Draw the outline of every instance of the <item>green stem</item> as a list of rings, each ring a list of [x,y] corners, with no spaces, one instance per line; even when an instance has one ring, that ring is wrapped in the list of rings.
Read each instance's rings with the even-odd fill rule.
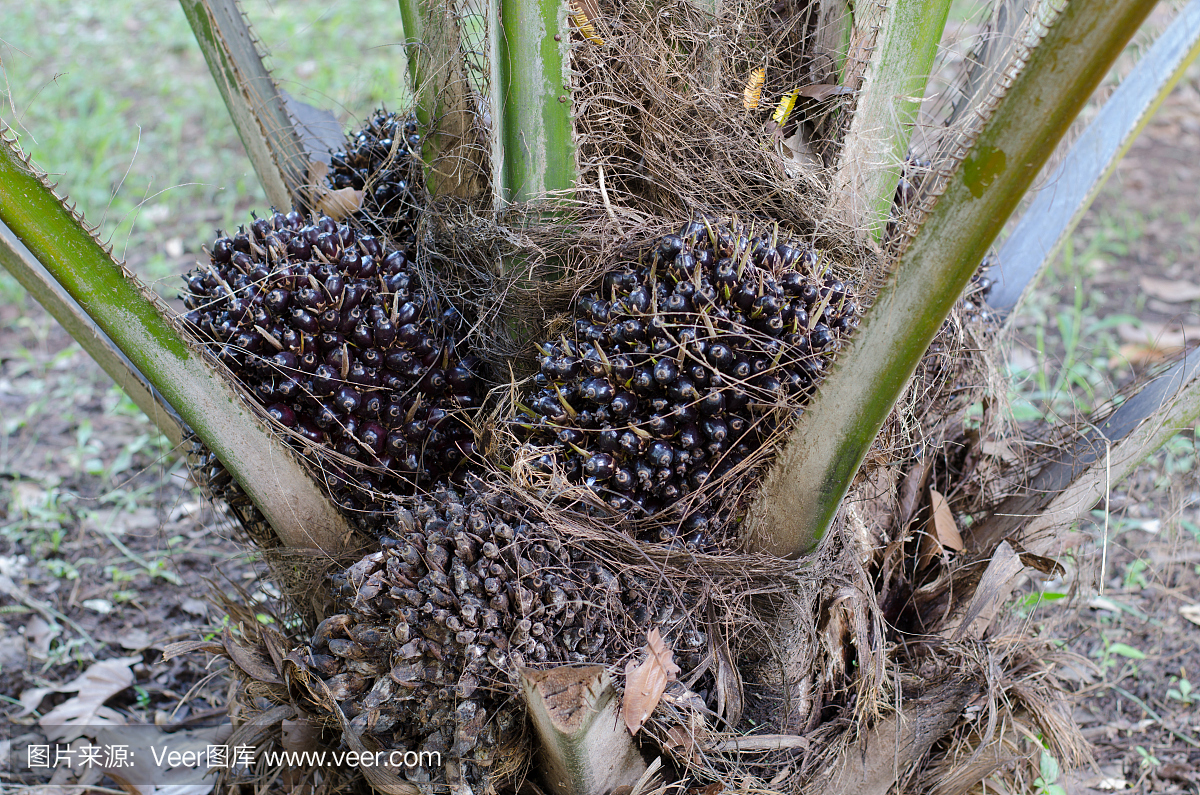
[[[992,275],[996,283],[987,298],[989,306],[1001,312],[1012,312],[1041,271],[1054,260],[1063,244],[1139,134],[1200,53],[1200,0],[1191,0],[1117,88],[1077,140],[1025,212],[998,254],[999,268]]]
[[[503,6],[503,38],[500,55],[501,77],[504,93],[502,130],[504,149],[504,199],[510,203],[542,199],[552,192],[568,191],[574,188],[577,176],[576,153],[573,131],[573,108],[568,56],[571,37],[564,0],[517,0]]]
[[[405,36],[405,45],[416,104],[415,111],[422,134],[422,158],[425,164],[426,186],[433,196],[476,197],[484,190],[486,183],[482,169],[483,151],[474,140],[477,113],[461,50],[462,38],[456,10],[448,0],[398,0]]]
[[[72,210],[68,209],[21,154],[7,127],[0,123],[0,220],[141,372],[230,471],[287,546],[337,552],[349,535],[349,526],[302,467],[290,449],[256,416],[225,379],[186,343],[134,276],[117,264]]]
[[[945,190],[881,288],[877,299],[790,435],[746,520],[745,540],[750,547],[783,556],[796,556],[812,549],[825,534],[867,452],[928,347],[988,249],[1058,143],[1139,25],[1156,5],[1155,0],[1074,0],[1060,13],[983,126],[976,140],[949,178]]]
[[[877,240],[884,231],[929,74],[943,33],[951,4],[950,0],[894,0],[882,10],[870,3],[867,10],[877,15],[870,21],[879,25],[875,46],[868,63],[863,87],[857,98],[854,116],[844,142],[832,192],[834,216],[844,219],[852,228],[867,231]]]

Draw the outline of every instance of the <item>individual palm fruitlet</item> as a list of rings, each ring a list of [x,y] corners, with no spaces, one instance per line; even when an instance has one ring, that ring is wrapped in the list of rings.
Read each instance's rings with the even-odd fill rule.
[[[217,353],[243,386],[279,424],[291,430],[297,446],[318,451],[337,500],[347,510],[381,510],[381,497],[464,474],[464,462],[474,453],[474,436],[468,417],[481,401],[481,383],[475,372],[477,360],[457,353],[464,325],[456,310],[444,307],[424,289],[405,252],[387,249],[380,240],[326,217],[308,220],[294,212],[258,219],[232,236],[219,236],[213,244],[209,262],[186,274],[185,320],[215,343]]]
[[[551,527],[526,515],[526,510],[505,495],[442,489],[401,512],[394,536],[383,536],[381,547],[334,577],[335,614],[320,624],[304,654],[306,663],[327,685],[356,735],[370,734],[382,748],[434,752],[462,762],[461,769],[472,790],[479,793],[499,748],[523,732],[523,711],[512,699],[507,685],[524,665],[579,663],[610,664],[628,650],[621,641],[640,643],[651,626],[658,627],[685,673],[698,667],[709,650],[707,635],[694,625],[695,600],[685,594],[678,603],[671,591],[625,568],[620,570],[589,553],[585,544],[564,544]]]
[[[987,254],[968,284],[961,299],[964,318],[970,322],[990,323],[996,320],[996,316],[987,303],[994,284],[991,271],[998,266],[997,257],[993,254]]]
[[[579,298],[573,334],[542,342],[534,393],[526,396],[513,420],[519,434],[546,451],[537,461],[544,469],[561,468],[572,482],[588,484],[612,509],[650,517],[676,505],[683,497],[731,471],[767,442],[814,389],[841,338],[857,325],[857,308],[849,287],[833,275],[821,275],[819,252],[802,243],[778,242],[770,232],[748,237],[740,227],[697,220],[662,238],[652,251],[607,273],[598,289]],[[643,533],[641,540],[711,544],[711,528],[724,518],[698,506],[681,522],[664,523]]]
[[[414,116],[405,117],[381,109],[358,131],[352,134],[345,148],[333,153],[327,180],[333,189],[351,188],[364,191],[363,206],[358,216],[394,240],[412,239],[421,202],[418,184],[420,177],[419,165],[413,153],[419,153],[421,142]]]

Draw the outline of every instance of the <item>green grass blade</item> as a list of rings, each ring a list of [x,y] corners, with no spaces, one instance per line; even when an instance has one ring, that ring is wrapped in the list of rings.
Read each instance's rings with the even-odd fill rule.
[[[68,332],[158,428],[173,446],[178,446],[185,435],[182,422],[179,416],[112,341],[37,260],[4,223],[0,222],[0,263]]]
[[[874,48],[867,66],[863,86],[857,97],[853,118],[843,144],[832,191],[833,215],[847,222],[851,228],[868,232],[877,240],[885,228],[927,80],[948,18],[951,0],[894,0],[886,5],[871,3],[859,7],[854,26],[862,32],[878,26]]]
[[[1012,312],[1039,273],[1056,257],[1062,245],[1151,117],[1200,53],[1200,0],[1192,0],[1162,33],[1089,124],[1021,218],[999,253],[999,267],[993,272],[996,283],[988,297],[988,305],[1001,312]]]
[[[514,0],[503,7],[503,39],[501,43],[501,77],[503,89],[502,126],[503,134],[505,199],[512,203],[544,198],[548,193],[572,190],[577,172],[573,122],[573,108],[568,53],[571,37],[567,16],[567,3],[562,0]]]
[[[79,216],[66,206],[22,155],[7,127],[0,123],[0,220],[117,346],[232,473],[287,546],[336,552],[350,533],[347,524],[283,442],[257,417],[223,377],[184,341],[134,275],[124,270],[95,238]]]
[[[988,249],[1073,120],[1156,2],[1152,0],[1073,0],[1056,16],[1009,86],[981,126],[973,142],[965,140],[957,169],[946,175],[944,190],[880,287],[877,299],[790,435],[747,518],[745,536],[750,547],[789,557],[811,550],[825,534],[872,442],[908,383],[922,356]]]
[[[248,155],[271,204],[283,210],[304,205],[301,189],[308,179],[308,157],[294,128],[283,98],[263,62],[254,38],[235,0],[180,0],[182,8],[198,42]]]

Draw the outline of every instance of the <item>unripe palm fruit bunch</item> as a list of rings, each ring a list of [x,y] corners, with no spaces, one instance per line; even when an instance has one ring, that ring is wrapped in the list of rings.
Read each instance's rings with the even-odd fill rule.
[[[641,639],[652,625],[658,627],[685,673],[698,667],[708,650],[708,637],[694,625],[695,600],[687,594],[677,601],[670,590],[627,569],[619,569],[589,553],[586,545],[565,543],[557,532],[505,494],[483,494],[471,485],[461,490],[441,488],[400,512],[395,537],[383,536],[381,547],[333,578],[336,613],[317,628],[305,654],[305,663],[322,679],[357,735],[370,734],[383,748],[435,752],[463,762],[464,776],[477,792],[500,747],[522,732],[523,712],[510,698],[508,686],[520,667],[532,664],[612,663],[625,652],[621,639]]]
[[[367,224],[397,241],[412,239],[421,202],[418,162],[412,153],[419,153],[421,142],[414,116],[403,117],[393,112],[378,109],[364,126],[352,135],[344,148],[332,154],[327,181],[334,190],[348,188],[364,191],[363,206],[357,216]]]
[[[611,269],[597,289],[579,298],[572,335],[542,341],[534,391],[519,404],[513,422],[518,435],[543,452],[535,462],[541,469],[561,469],[572,482],[586,484],[614,510],[651,517],[678,504],[681,498],[731,471],[764,445],[811,393],[842,338],[857,325],[857,308],[851,290],[838,278],[821,270],[825,265],[819,252],[805,243],[778,240],[769,231],[752,236],[735,224],[699,219],[664,237],[636,261]],[[703,508],[692,511],[682,522],[664,522],[641,534],[641,541],[713,545],[715,524],[724,519]]]
[[[405,252],[388,249],[380,240],[326,217],[310,219],[294,212],[258,219],[232,236],[219,236],[212,245],[209,262],[186,274],[185,320],[215,342],[218,355],[245,388],[280,425],[292,430],[298,445],[335,452],[323,461],[337,499],[347,510],[381,510],[381,494],[412,492],[413,487],[461,477],[475,448],[469,415],[481,402],[482,385],[475,371],[477,359],[457,353],[465,325],[455,309],[444,307],[424,289]]]

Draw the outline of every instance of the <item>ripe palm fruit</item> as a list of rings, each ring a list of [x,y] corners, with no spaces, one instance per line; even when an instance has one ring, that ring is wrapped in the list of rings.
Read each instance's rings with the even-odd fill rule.
[[[988,299],[994,284],[991,273],[992,268],[997,266],[997,260],[994,254],[988,254],[982,261],[978,270],[972,277],[964,293],[962,300],[963,317],[970,322],[990,323],[997,318],[988,305]]]
[[[297,444],[322,451],[328,479],[339,502],[348,510],[381,511],[380,496],[463,476],[475,446],[469,416],[482,400],[476,358],[457,354],[463,331],[461,318],[426,292],[405,253],[387,249],[381,241],[326,217],[306,219],[294,212],[256,220],[233,236],[219,236],[212,246],[210,262],[186,274],[186,322],[212,341],[220,358],[277,423],[292,430]]]
[[[380,231],[395,240],[407,240],[412,238],[420,203],[419,181],[420,171],[413,153],[419,153],[421,142],[415,117],[404,117],[382,109],[377,111],[360,130],[352,134],[345,148],[333,153],[327,180],[333,189],[351,188],[364,191],[363,207],[359,214],[364,220],[379,226]]]
[[[708,637],[689,618],[700,611],[691,596],[678,603],[654,581],[626,568],[619,570],[588,552],[585,544],[563,544],[552,528],[534,518],[508,496],[440,488],[400,513],[394,536],[383,536],[381,547],[332,579],[336,614],[321,623],[303,654],[309,667],[323,679],[357,734],[371,734],[383,749],[435,751],[458,761],[471,790],[481,792],[498,749],[522,731],[523,714],[500,683],[514,681],[517,670],[525,665],[579,663],[610,664],[641,643],[650,627],[658,627],[685,673],[698,667],[708,651]]]
[[[850,288],[833,275],[818,275],[819,253],[803,243],[779,242],[766,233],[749,238],[740,227],[697,220],[662,238],[654,249],[610,271],[596,289],[578,299],[573,336],[541,342],[539,374],[513,420],[519,434],[538,447],[552,449],[537,460],[544,466],[559,466],[574,482],[587,484],[613,509],[651,516],[671,507],[682,497],[730,471],[770,439],[779,422],[808,398],[843,336],[857,326],[857,308]],[[682,522],[643,532],[641,540],[711,545],[711,529],[723,518],[701,508]]]

